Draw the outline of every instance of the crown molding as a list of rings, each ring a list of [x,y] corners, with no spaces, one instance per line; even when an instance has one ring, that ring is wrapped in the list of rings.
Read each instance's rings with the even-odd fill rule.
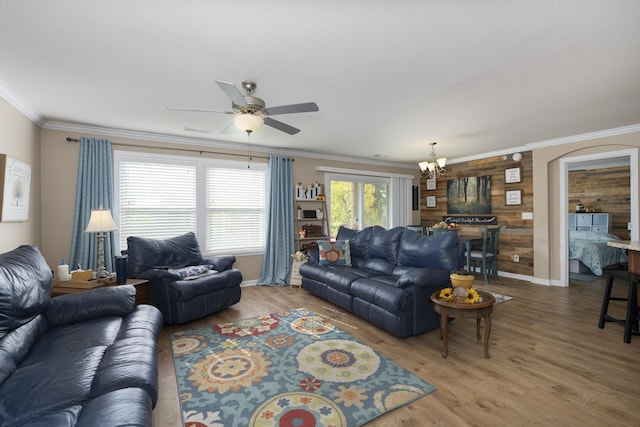
[[[124,138],[152,142],[163,142],[182,145],[200,146],[209,148],[226,149],[242,151],[247,150],[247,144],[208,139],[161,134],[84,125],[53,121],[48,121],[40,126],[45,129],[112,137],[113,138]],[[252,144],[251,149],[254,154],[279,155],[294,157],[302,157],[370,165],[387,167],[404,168],[414,168],[416,164],[375,160],[341,156],[302,150],[298,150],[266,147]]]
[[[0,96],[16,109],[37,125],[42,127],[45,121],[43,116],[34,109],[23,99],[8,86],[4,81],[0,80]]]
[[[31,119],[43,128],[48,129],[105,136],[127,138],[155,142],[164,142],[176,144],[201,146],[209,148],[229,149],[242,151],[247,149],[247,144],[191,137],[178,136],[84,125],[62,122],[50,121],[40,124],[33,119]],[[627,126],[531,143],[502,150],[498,150],[470,156],[448,159],[448,164],[453,164],[485,159],[491,157],[508,155],[518,152],[531,150],[546,147],[620,135],[636,132],[640,132],[640,123]],[[342,162],[388,167],[404,168],[411,169],[416,167],[415,163],[394,162],[343,156],[302,150],[274,148],[252,145],[252,152],[269,155],[282,155],[294,157],[302,157]],[[0,91],[3,85],[0,80]]]
[[[636,132],[640,132],[640,123],[626,126],[599,131],[559,138],[530,143],[524,145],[503,150],[499,150],[480,154],[452,159],[447,162],[452,164],[484,159],[496,156],[502,156],[511,154],[522,151],[529,151],[534,149],[583,141],[620,135]]]

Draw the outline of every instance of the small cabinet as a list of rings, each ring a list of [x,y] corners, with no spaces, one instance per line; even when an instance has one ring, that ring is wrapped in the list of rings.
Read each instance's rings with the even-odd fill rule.
[[[607,233],[612,233],[612,223],[610,214],[606,213],[580,213],[578,214],[569,214],[568,222],[569,230],[572,231],[591,231]]]
[[[326,204],[326,200],[306,199],[295,199],[296,209],[294,214],[296,246],[297,251],[303,250],[308,245],[319,240],[328,240],[328,222]]]

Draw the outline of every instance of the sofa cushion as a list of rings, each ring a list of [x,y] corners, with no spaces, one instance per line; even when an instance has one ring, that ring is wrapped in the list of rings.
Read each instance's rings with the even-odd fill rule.
[[[349,240],[350,250],[353,263],[353,258],[359,258],[364,259],[368,258],[369,245],[371,236],[372,229],[369,227],[361,231],[350,229],[340,225],[337,235],[336,240]]]
[[[27,356],[35,342],[49,330],[49,325],[44,315],[40,314],[29,322],[8,333],[0,339],[0,385],[4,382],[6,378],[12,374]]]
[[[142,272],[155,268],[180,268],[188,266],[203,264],[203,258],[195,234],[191,232],[186,234],[163,240],[159,240],[133,236],[127,237],[127,252],[128,256],[127,277],[137,278]]]
[[[50,299],[50,291],[52,272],[36,246],[24,245],[0,255],[0,337],[32,320],[45,308]]]
[[[344,265],[351,266],[350,244],[349,240],[338,240],[333,242],[325,241],[317,241],[319,252],[319,265]]]
[[[458,269],[459,263],[459,242],[457,233],[452,232],[433,235],[424,235],[417,233],[403,233],[399,243],[398,260],[398,264],[406,266],[431,267],[445,270],[452,273]]]
[[[380,258],[392,264],[398,264],[398,251],[401,237],[405,228],[399,227],[387,230],[379,226],[372,227],[368,258]],[[418,234],[416,233],[406,233],[409,234]]]
[[[379,280],[377,276],[372,278],[364,278],[356,280],[351,285],[350,292],[353,297],[361,299],[376,306],[381,307],[390,312],[397,314],[411,309],[411,294],[403,289],[388,285],[390,281],[395,279]]]
[[[374,272],[378,275],[392,275],[394,269],[396,265],[391,263],[386,260],[379,258],[371,258],[358,263],[358,267],[365,270],[369,270]]]
[[[178,280],[170,282],[168,286],[170,297],[174,301],[179,301],[184,302],[203,295],[211,294],[215,291],[221,290],[227,288],[233,288],[239,286],[242,281],[242,275],[239,270],[234,269],[200,277],[187,281]]]

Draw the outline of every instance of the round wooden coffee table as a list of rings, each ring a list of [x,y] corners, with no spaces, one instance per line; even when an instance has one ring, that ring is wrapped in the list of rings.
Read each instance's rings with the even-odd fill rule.
[[[483,301],[475,304],[470,304],[465,302],[449,301],[445,301],[439,298],[440,291],[436,291],[431,294],[430,299],[434,304],[435,311],[440,315],[441,333],[441,338],[443,342],[442,358],[447,358],[447,332],[448,318],[476,318],[477,340],[481,341],[480,327],[482,318],[485,318],[484,347],[485,359],[490,357],[488,346],[491,329],[491,321],[490,316],[493,310],[493,306],[495,302],[495,298],[492,294],[482,291],[477,291]]]

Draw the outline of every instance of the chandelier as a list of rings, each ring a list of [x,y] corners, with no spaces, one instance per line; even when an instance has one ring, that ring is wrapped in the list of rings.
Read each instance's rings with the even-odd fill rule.
[[[442,175],[446,174],[445,166],[447,158],[437,158],[434,148],[437,142],[433,142],[429,144],[431,147],[431,152],[427,161],[420,162],[418,163],[421,170],[421,178],[436,179]]]

